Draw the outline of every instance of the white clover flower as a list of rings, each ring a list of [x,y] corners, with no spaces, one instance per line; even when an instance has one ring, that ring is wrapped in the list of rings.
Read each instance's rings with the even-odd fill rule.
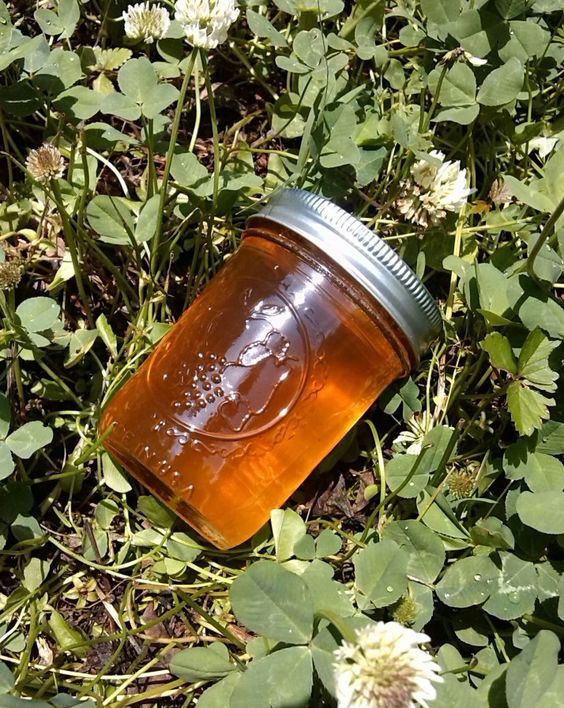
[[[125,33],[128,38],[136,40],[142,40],[148,44],[164,37],[169,29],[170,23],[170,17],[168,11],[163,7],[159,5],[151,6],[149,2],[143,2],[128,6],[126,11],[121,15],[124,22]]]
[[[426,651],[419,648],[419,644],[429,642],[428,636],[405,627],[396,622],[379,622],[356,631],[357,643],[344,642],[335,652],[335,671],[338,708],[415,708],[421,706],[427,708],[428,702],[436,699],[436,691],[432,682],[442,682],[443,678],[438,675],[440,668]]]
[[[212,49],[226,41],[229,27],[240,16],[234,0],[177,0],[175,18],[181,24],[187,40],[193,46],[208,49]]]
[[[437,223],[446,216],[446,212],[458,213],[466,202],[468,196],[473,190],[466,188],[466,169],[461,169],[460,162],[445,161],[445,156],[442,152],[434,150],[429,154],[435,161],[421,160],[415,163],[411,169],[411,180],[403,183],[401,196],[396,203],[398,209],[408,220],[423,226]],[[437,166],[436,161],[441,162]]]
[[[439,63],[444,64],[453,63],[460,58],[464,59],[473,66],[481,66],[486,64],[488,60],[477,57],[468,52],[461,47],[458,47],[447,52],[442,58]]]
[[[482,58],[477,57],[473,55],[466,51],[464,51],[464,56],[467,61],[472,65],[477,67],[480,66],[487,64],[487,60]]]
[[[26,160],[26,167],[31,176],[37,181],[46,184],[51,180],[60,178],[64,175],[66,165],[65,160],[57,147],[49,143],[45,143],[37,149],[31,150]]]
[[[433,425],[432,417],[426,410],[419,414],[415,413],[407,422],[408,430],[403,431],[393,440],[393,444],[410,443],[405,453],[417,455],[421,452],[423,441],[428,432],[432,429]]]
[[[426,160],[420,160],[413,165],[410,171],[413,178],[420,187],[427,190],[431,189],[437,176],[438,169],[436,165]],[[432,151],[430,155],[437,157],[438,151]]]

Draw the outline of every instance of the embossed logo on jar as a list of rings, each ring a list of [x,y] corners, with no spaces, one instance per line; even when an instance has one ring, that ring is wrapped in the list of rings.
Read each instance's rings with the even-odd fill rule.
[[[229,315],[201,311],[189,333],[195,349],[187,352],[180,371],[161,374],[160,381],[148,370],[148,381],[153,390],[159,385],[158,399],[163,401],[163,390],[169,402],[169,416],[183,427],[206,436],[225,439],[239,439],[263,432],[284,418],[296,402],[304,386],[309,358],[309,350],[306,333],[292,305],[282,295],[269,293],[260,299],[261,284],[248,285],[248,279],[239,306],[235,307],[230,302]],[[154,354],[160,371],[167,370],[166,357],[182,345],[169,336]]]

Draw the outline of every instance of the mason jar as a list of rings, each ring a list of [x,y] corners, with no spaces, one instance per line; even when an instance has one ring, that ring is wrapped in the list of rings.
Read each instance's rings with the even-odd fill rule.
[[[250,538],[355,424],[385,388],[416,366],[419,356],[439,333],[441,317],[429,292],[396,253],[356,218],[326,199],[303,190],[286,189],[276,192],[262,211],[250,217],[239,248],[156,347],[147,360],[108,403],[100,422],[106,448],[132,475],[214,545],[225,550]]]

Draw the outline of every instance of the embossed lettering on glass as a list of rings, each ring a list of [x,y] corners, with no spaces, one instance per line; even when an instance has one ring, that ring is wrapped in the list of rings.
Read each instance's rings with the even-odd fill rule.
[[[270,511],[282,504],[392,381],[407,374],[440,329],[440,316],[431,296],[405,263],[385,243],[352,216],[325,199],[301,190],[281,190],[249,222],[240,247],[127,383],[117,392],[104,411],[100,429],[107,434],[104,445],[125,468],[211,542],[224,549],[250,538],[268,519]]]

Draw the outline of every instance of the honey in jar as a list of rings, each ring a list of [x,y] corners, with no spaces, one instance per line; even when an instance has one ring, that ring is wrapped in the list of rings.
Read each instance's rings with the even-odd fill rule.
[[[439,330],[440,316],[430,295],[406,264],[379,238],[355,218],[326,199],[302,190],[279,190],[261,212],[250,218],[239,249],[158,345],[148,359],[111,400],[103,414],[100,431],[108,433],[103,444],[130,473],[214,545],[225,550],[250,538],[268,519],[271,509],[281,506],[391,382],[407,374]]]

